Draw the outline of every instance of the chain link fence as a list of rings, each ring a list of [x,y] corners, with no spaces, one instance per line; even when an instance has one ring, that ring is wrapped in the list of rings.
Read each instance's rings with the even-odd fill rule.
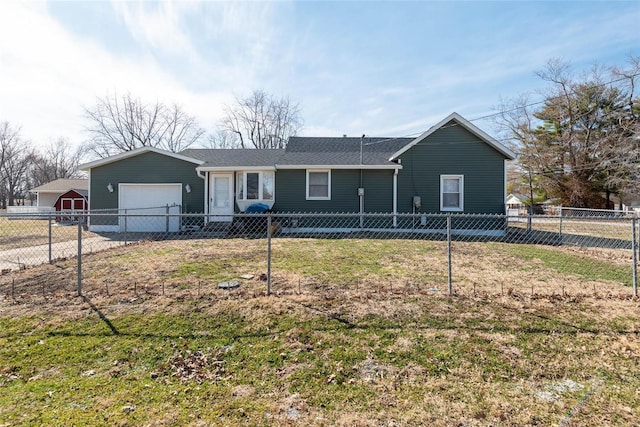
[[[240,289],[244,292],[278,294],[311,292],[328,297],[334,292],[350,293],[357,299],[376,292],[436,294],[474,296],[505,295],[522,298],[568,298],[579,295],[638,296],[637,266],[640,255],[637,216],[620,214],[602,215],[528,215],[522,216],[451,214],[395,214],[281,213],[223,215],[182,214],[179,207],[167,206],[155,210],[80,212],[0,215],[0,285],[12,298],[37,293],[46,298],[64,292],[116,295],[211,296]]]

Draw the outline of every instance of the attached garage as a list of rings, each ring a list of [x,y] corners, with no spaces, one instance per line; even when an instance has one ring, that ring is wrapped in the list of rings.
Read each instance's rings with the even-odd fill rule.
[[[180,216],[166,216],[181,213],[182,201],[182,183],[174,183],[141,184],[136,183],[119,183],[119,211],[124,214],[119,221],[120,231],[137,232],[174,232],[180,230]]]
[[[142,232],[176,232],[181,230],[182,220],[177,214],[200,213],[204,212],[204,176],[198,174],[196,168],[202,161],[186,156],[161,150],[153,147],[144,147],[85,164],[81,168],[89,173],[89,201],[91,205],[91,215],[89,221],[89,230],[96,232]]]

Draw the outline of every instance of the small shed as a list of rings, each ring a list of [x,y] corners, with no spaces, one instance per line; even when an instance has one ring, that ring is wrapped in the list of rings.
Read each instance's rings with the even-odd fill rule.
[[[37,196],[36,205],[37,207],[53,208],[56,201],[64,194],[70,190],[81,191],[79,190],[88,191],[88,179],[58,179],[29,190]]]
[[[89,210],[88,197],[88,191],[80,189],[72,189],[60,195],[54,204],[55,210],[59,214],[55,217],[57,222],[76,222],[78,217],[72,214],[74,213],[82,212],[83,213]]]

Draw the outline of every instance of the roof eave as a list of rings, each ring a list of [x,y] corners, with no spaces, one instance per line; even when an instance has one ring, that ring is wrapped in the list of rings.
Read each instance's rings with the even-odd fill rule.
[[[273,171],[277,168],[273,165],[269,166],[240,166],[242,165],[234,166],[201,166],[196,167],[196,171],[208,172],[212,172],[219,171],[223,172],[234,171]]]
[[[152,152],[192,163],[199,165],[205,163],[204,161],[190,157],[153,147],[141,147],[136,149],[124,152],[105,158],[83,164],[78,167],[78,170],[87,171],[95,167],[97,167],[112,163],[149,152]]]
[[[393,161],[410,149],[434,133],[451,120],[455,120],[468,131],[475,135],[502,154],[509,160],[513,160],[516,158],[516,154],[507,147],[505,146],[473,124],[456,112],[453,112],[435,125],[430,128],[390,157],[388,161]]]
[[[398,164],[380,165],[357,164],[351,165],[322,164],[299,164],[294,165],[290,164],[278,164],[274,166],[277,169],[354,169],[358,170],[363,169],[370,169],[389,170],[402,169],[402,165]]]

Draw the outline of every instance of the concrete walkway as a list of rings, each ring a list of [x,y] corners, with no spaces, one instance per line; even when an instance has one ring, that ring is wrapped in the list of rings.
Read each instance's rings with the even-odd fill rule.
[[[30,266],[44,264],[49,262],[49,245],[40,245],[0,251],[0,271],[7,270],[17,270],[26,266]],[[114,240],[103,236],[82,239],[82,253],[86,254],[108,249],[114,247],[121,246],[125,243],[120,240]],[[63,258],[77,257],[78,243],[76,239],[63,242],[51,244],[51,256],[52,260]]]

